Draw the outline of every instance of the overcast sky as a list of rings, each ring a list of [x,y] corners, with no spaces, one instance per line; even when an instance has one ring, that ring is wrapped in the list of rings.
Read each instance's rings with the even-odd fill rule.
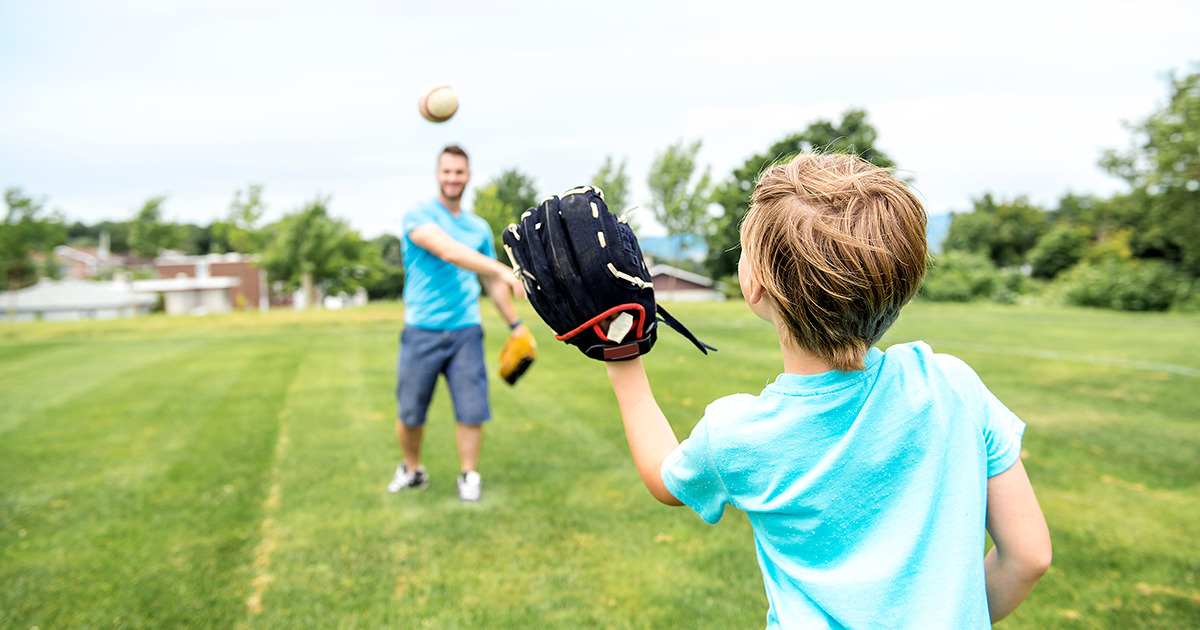
[[[1110,194],[1123,186],[1095,166],[1104,148],[1125,148],[1131,136],[1122,123],[1142,120],[1166,100],[1168,72],[1189,73],[1200,59],[1200,3],[1195,0],[950,2],[915,0],[907,2],[728,2],[643,0],[578,3],[561,0],[514,2],[115,1],[0,0],[0,187],[20,187],[74,221],[128,220],[150,196],[165,195],[164,219],[205,225],[226,215],[235,190],[260,182],[271,221],[319,195],[331,195],[330,210],[369,238],[397,230],[402,213],[436,193],[433,171],[436,154],[449,141],[463,145],[472,156],[472,189],[509,167],[533,177],[542,195],[588,182],[607,156],[627,160],[635,203],[647,204],[646,175],[655,154],[678,140],[703,140],[700,160],[719,181],[752,155],[819,119],[838,120],[848,108],[863,108],[879,133],[877,146],[909,171],[931,215],[966,210],[984,192],[1051,205],[1066,192]],[[415,106],[422,88],[439,83],[453,86],[462,103],[455,118],[443,124],[425,122]]]

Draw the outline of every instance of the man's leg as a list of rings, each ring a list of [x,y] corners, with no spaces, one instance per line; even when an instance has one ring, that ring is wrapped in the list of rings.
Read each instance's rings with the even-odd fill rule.
[[[488,403],[488,385],[486,367],[484,362],[482,328],[475,326],[459,331],[457,342],[461,344],[453,359],[447,365],[446,376],[454,405],[457,423],[456,436],[462,473],[457,482],[460,499],[471,502],[479,501],[481,494],[480,476],[477,471],[482,439],[482,424],[491,418]]]
[[[482,426],[458,423],[456,437],[462,472],[476,471],[482,442]]]
[[[397,434],[402,453],[405,466],[409,471],[416,471],[420,465],[420,454],[423,437],[424,426],[413,427],[409,427],[397,420]]]
[[[397,415],[396,432],[403,459],[388,487],[390,492],[397,492],[405,488],[414,487],[424,488],[428,483],[428,478],[420,465],[420,455],[424,429],[425,417],[441,367],[447,357],[443,342],[445,334],[435,331],[427,331],[407,326],[403,331],[397,362],[397,383],[396,387]]]

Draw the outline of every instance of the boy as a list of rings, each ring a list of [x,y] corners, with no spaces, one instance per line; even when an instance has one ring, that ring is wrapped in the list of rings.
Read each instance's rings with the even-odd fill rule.
[[[741,229],[740,287],[750,309],[776,328],[785,370],[757,396],[740,393],[713,401],[687,440],[680,444],[655,401],[640,360],[606,363],[635,463],[650,493],[666,505],[688,505],[708,523],[717,523],[728,504],[746,512],[751,522],[769,604],[767,628],[985,628],[1015,609],[1049,567],[1051,551],[1047,526],[1019,456],[1024,424],[997,400],[965,363],[918,342],[892,346],[885,353],[874,347],[919,287],[926,266],[925,214],[917,198],[887,171],[846,155],[802,155],[763,172]],[[984,560],[985,527],[996,545]]]

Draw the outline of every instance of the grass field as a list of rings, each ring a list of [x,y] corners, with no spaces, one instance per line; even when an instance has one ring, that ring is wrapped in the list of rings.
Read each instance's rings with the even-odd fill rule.
[[[397,497],[384,491],[399,456],[394,436],[393,369],[402,312],[397,305],[375,305],[359,310],[0,325],[0,628],[761,628],[767,606],[745,515],[731,510],[718,526],[707,526],[690,510],[660,507],[643,488],[631,461],[602,365],[555,341],[535,323],[543,355],[515,389],[493,379],[494,422],[487,429],[483,455],[484,497],[480,506],[460,506],[453,487],[457,463],[446,395],[439,393],[426,439],[426,461],[434,482],[427,492]],[[1200,317],[917,303],[908,308],[882,346],[920,338],[971,363],[993,390],[1028,423],[1024,457],[1051,527],[1056,563],[1025,604],[1001,628],[1200,628]],[[780,370],[774,336],[739,303],[675,305],[672,311],[720,352],[706,359],[672,332],[665,332],[646,364],[664,410],[683,437],[713,397],[757,390]],[[486,305],[489,355],[495,356],[506,330]]]

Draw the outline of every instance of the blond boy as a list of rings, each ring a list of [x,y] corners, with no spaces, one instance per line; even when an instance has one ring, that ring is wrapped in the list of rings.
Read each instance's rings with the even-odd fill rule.
[[[741,229],[740,288],[751,310],[776,328],[784,371],[758,395],[738,394],[715,400],[684,443],[679,443],[654,398],[640,360],[606,363],[635,463],[650,493],[666,505],[688,505],[708,523],[717,523],[727,504],[744,511],[751,522],[769,605],[767,628],[985,628],[1016,608],[1048,568],[1052,551],[1045,521],[1019,456],[1024,424],[995,397],[961,359],[934,353],[922,342],[893,345],[885,353],[875,346],[920,286],[926,265],[925,213],[915,196],[886,170],[846,155],[802,155],[764,171]],[[985,529],[996,544],[984,559]]]

